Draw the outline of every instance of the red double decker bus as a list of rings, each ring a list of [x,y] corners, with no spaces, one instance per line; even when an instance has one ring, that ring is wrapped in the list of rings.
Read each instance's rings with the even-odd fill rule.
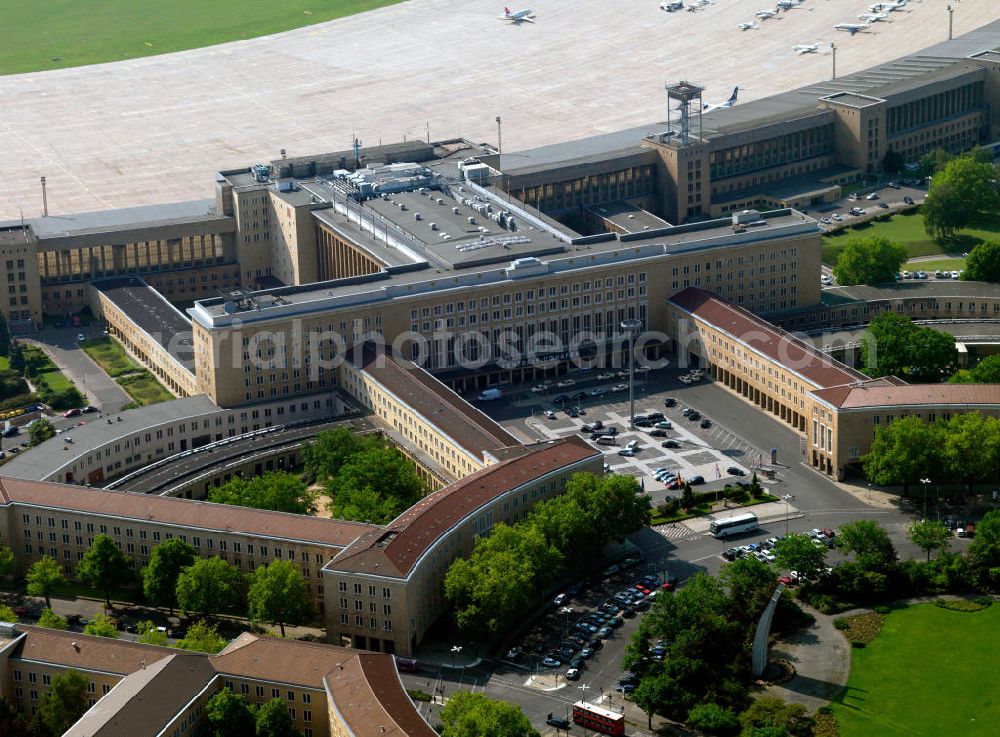
[[[591,704],[585,701],[579,701],[573,705],[573,721],[587,729],[619,737],[625,734],[625,722],[623,714]]]

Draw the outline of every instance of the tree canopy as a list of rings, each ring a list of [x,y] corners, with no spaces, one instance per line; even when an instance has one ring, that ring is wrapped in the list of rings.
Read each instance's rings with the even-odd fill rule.
[[[953,373],[958,357],[954,336],[915,324],[910,318],[887,312],[873,319],[862,342],[861,357],[865,372],[871,377],[892,375],[914,382],[939,382]]]
[[[308,490],[306,485],[297,475],[283,471],[276,471],[248,479],[237,477],[219,487],[210,488],[208,495],[209,502],[300,514],[314,514],[316,510],[315,498],[316,494]]]
[[[213,654],[219,652],[226,646],[227,642],[223,637],[218,634],[217,627],[202,620],[198,620],[189,626],[184,637],[177,642],[177,647],[182,649]]]
[[[395,448],[379,447],[362,450],[348,458],[340,467],[336,474],[325,483],[325,488],[331,499],[329,510],[334,518],[371,522],[375,524],[386,524],[410,507],[426,493],[426,485],[417,474],[414,464]]]
[[[117,626],[107,614],[97,614],[84,628],[84,634],[114,639],[118,636]]]
[[[137,623],[135,628],[140,643],[162,646],[167,646],[168,642],[168,636],[166,632],[161,630],[150,620],[145,620]]]
[[[301,732],[297,730],[291,717],[286,702],[280,698],[275,698],[262,704],[257,708],[255,718],[255,737],[301,737]]]
[[[743,727],[742,737],[779,737],[786,735],[793,737],[809,737],[812,733],[812,721],[803,705],[786,703],[781,698],[770,696],[761,696],[752,703],[749,708],[740,715],[740,722]]]
[[[0,542],[0,578],[10,575],[14,569],[14,555],[12,549]]]
[[[896,274],[909,256],[905,247],[884,237],[871,237],[869,238],[855,238],[848,241],[838,257],[833,270],[837,283],[843,286],[862,284],[877,284],[894,282]]]
[[[176,592],[178,605],[186,612],[209,614],[221,613],[241,602],[243,595],[243,579],[239,570],[221,558],[217,556],[210,558],[200,558],[181,572],[178,578]]]
[[[29,429],[29,442],[31,446],[36,446],[56,435],[55,427],[48,419],[40,418],[33,423]]]
[[[896,558],[896,552],[886,530],[870,520],[857,520],[843,524],[839,530],[840,546],[854,555],[868,569],[877,569],[886,567],[894,562]]]
[[[38,620],[38,627],[61,630],[68,630],[68,625],[67,620],[57,615],[49,608],[45,608]]]
[[[994,241],[985,241],[976,245],[969,253],[962,276],[963,280],[994,282],[1000,282],[1000,242]]]
[[[934,238],[949,237],[959,230],[976,222],[986,213],[994,211],[997,205],[997,193],[992,181],[996,177],[994,168],[991,164],[980,162],[971,156],[960,156],[950,161],[933,178],[922,211],[926,231]]]
[[[826,564],[826,556],[827,548],[815,545],[807,535],[801,534],[790,534],[775,544],[774,551],[777,562],[780,567],[812,575],[823,569]]]
[[[60,735],[67,731],[89,708],[88,679],[78,671],[70,669],[64,673],[56,675],[52,678],[49,690],[39,707],[36,718],[50,735]]]
[[[533,728],[520,706],[503,701],[491,699],[480,693],[458,690],[452,694],[440,715],[443,726],[442,737],[539,737],[539,732]]]
[[[128,582],[132,576],[132,570],[128,559],[110,536],[102,534],[94,538],[93,543],[77,566],[76,574],[78,579],[103,593],[107,608],[111,608],[110,596],[111,590]]]
[[[51,608],[50,596],[58,587],[66,582],[62,567],[57,561],[46,555],[35,562],[29,569],[26,577],[27,583],[27,594],[34,596],[41,596],[45,598],[46,607]]]
[[[168,607],[172,615],[177,604],[177,581],[183,569],[193,564],[197,556],[194,548],[188,543],[177,538],[172,538],[157,545],[153,548],[149,564],[142,570],[143,590],[146,597],[155,604]]]
[[[975,481],[994,478],[1000,459],[1000,420],[994,417],[982,415],[976,412],[953,415],[944,425],[942,443],[943,458],[946,472],[950,477],[962,480],[971,492]]]
[[[942,432],[940,426],[928,424],[918,417],[909,416],[897,419],[887,425],[876,427],[875,437],[869,451],[861,460],[866,477],[874,483],[881,485],[902,484],[905,496],[910,486],[929,476],[940,469],[940,447]]]
[[[285,625],[299,625],[307,620],[312,610],[311,599],[301,572],[291,561],[275,560],[268,565],[258,567],[249,578],[249,587],[247,595],[250,617],[255,621],[279,625],[282,637],[285,637]]]
[[[944,523],[936,520],[926,520],[912,524],[906,533],[912,542],[925,551],[929,562],[932,551],[947,551],[951,540],[951,533]]]
[[[1000,383],[1000,354],[994,354],[983,359],[976,364],[973,368],[956,372],[949,380],[951,383]]]
[[[229,687],[225,687],[211,698],[205,706],[205,712],[213,737],[248,737],[256,734],[256,726],[254,713],[242,696],[233,692]]]

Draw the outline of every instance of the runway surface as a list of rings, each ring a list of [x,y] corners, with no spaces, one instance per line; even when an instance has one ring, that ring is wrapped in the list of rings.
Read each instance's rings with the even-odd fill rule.
[[[40,175],[47,176],[50,214],[211,197],[215,171],[277,158],[282,147],[292,156],[348,149],[354,133],[367,145],[429,135],[436,140],[459,136],[496,143],[495,116],[501,116],[505,152],[666,119],[663,82],[687,78],[706,86],[706,102],[722,102],[738,84],[741,102],[830,77],[829,42],[836,41],[839,76],[910,53],[947,38],[946,0],[913,0],[907,9],[853,37],[832,27],[867,11],[867,0],[811,0],[743,32],[737,26],[771,3],[762,0],[719,0],[694,12],[664,13],[656,0],[541,0],[531,3],[537,22],[515,25],[499,20],[505,0],[412,0],[384,9],[276,35],[156,57],[40,73],[0,77],[0,220],[41,215]],[[953,0],[955,36],[1000,17],[997,0]],[[823,53],[796,55],[793,44],[819,43]]]

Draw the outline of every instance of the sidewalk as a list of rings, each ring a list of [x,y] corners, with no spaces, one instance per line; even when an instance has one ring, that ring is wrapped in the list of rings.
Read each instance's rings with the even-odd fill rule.
[[[698,534],[708,534],[711,522],[723,519],[748,512],[755,513],[761,523],[780,521],[787,519],[797,519],[806,516],[793,505],[787,505],[783,502],[767,502],[762,504],[746,507],[733,506],[728,509],[717,511],[681,522],[691,531]]]

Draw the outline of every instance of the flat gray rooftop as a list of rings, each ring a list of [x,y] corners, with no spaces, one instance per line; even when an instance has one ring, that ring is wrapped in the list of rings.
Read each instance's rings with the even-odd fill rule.
[[[93,286],[107,297],[147,334],[158,342],[178,363],[189,371],[194,373],[194,353],[191,321],[162,296],[139,277],[123,277],[92,282]]]
[[[813,0],[744,34],[736,27],[758,7],[747,0],[718,2],[691,13],[663,13],[654,0],[632,3],[624,14],[621,3],[596,0],[541,4],[535,23],[516,25],[498,21],[502,3],[457,3],[452,0],[411,0],[367,13],[250,40],[115,63],[0,78],[0,156],[5,172],[0,184],[0,219],[40,214],[39,176],[47,176],[50,211],[60,213],[213,197],[214,172],[276,159],[283,147],[291,159],[317,150],[347,150],[355,133],[365,144],[417,139],[450,137],[496,142],[495,116],[502,116],[504,152],[641,126],[641,136],[651,132],[648,123],[666,119],[664,82],[688,78],[706,87],[706,102],[721,102],[738,83],[741,103],[830,77],[830,57],[824,54],[795,55],[794,44],[836,41],[838,73],[846,74],[923,49],[946,36],[943,2],[910,3],[910,10],[853,37],[832,29],[864,7]],[[997,0],[963,0],[953,18],[958,36],[1000,17]],[[970,43],[969,54],[991,47],[981,41]]]
[[[30,223],[37,236],[42,239],[119,230],[123,228],[151,227],[190,222],[198,220],[228,222],[227,218],[216,213],[214,199],[158,204],[107,210],[31,218]]]
[[[967,281],[950,279],[946,280],[937,280],[932,278],[927,280],[907,280],[891,284],[870,286],[864,285],[831,288],[822,290],[822,304],[830,306],[855,302],[864,302],[877,300],[925,298],[939,300],[950,298],[959,299],[972,299],[984,297],[997,298],[1000,294],[996,285],[984,282]]]
[[[664,228],[672,225],[654,214],[623,201],[587,208],[593,214],[615,224],[624,231],[629,233],[642,232],[646,230]]]
[[[141,407],[90,421],[77,433],[70,430],[21,453],[7,461],[3,467],[3,476],[29,480],[42,481],[51,479],[55,473],[78,458],[84,458],[98,448],[118,439],[124,440],[168,422],[183,419],[195,419],[221,411],[206,395],[197,395]],[[67,443],[67,438],[72,438],[72,443]]]

